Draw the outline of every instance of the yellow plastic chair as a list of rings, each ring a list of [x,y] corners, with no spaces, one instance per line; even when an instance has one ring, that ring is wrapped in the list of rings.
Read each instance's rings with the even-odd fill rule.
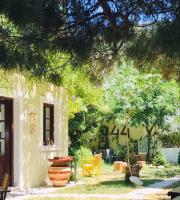
[[[95,164],[94,175],[100,176],[101,163],[102,159],[102,153],[98,154],[96,154],[94,155],[95,161],[94,160]]]
[[[85,176],[92,176],[96,175],[99,176],[100,174],[101,163],[102,157],[101,159],[101,154],[97,154],[92,157],[93,158],[87,159],[83,159],[82,162],[82,175]]]
[[[87,159],[83,159],[82,162],[82,175],[85,176],[93,176],[94,172],[94,157]]]
[[[126,173],[126,170],[127,164],[128,163],[124,162],[122,168],[122,173]]]

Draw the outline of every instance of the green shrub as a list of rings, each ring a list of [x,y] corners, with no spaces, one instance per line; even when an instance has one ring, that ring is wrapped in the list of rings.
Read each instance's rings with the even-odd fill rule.
[[[178,164],[180,164],[180,153],[179,151],[178,160]]]
[[[69,180],[72,181],[76,181],[76,176],[74,172],[72,173],[71,174]]]
[[[122,144],[118,145],[117,146],[115,150],[115,153],[121,161],[127,161],[127,145],[120,145]],[[129,146],[132,158],[131,160],[134,159],[134,161],[132,161],[133,163],[137,161],[135,157],[135,153],[136,155],[138,152],[138,148],[137,150],[138,144],[137,146],[137,141],[135,140],[130,139],[130,141]],[[134,155],[132,155],[133,153]]]
[[[166,148],[180,147],[180,132],[174,132],[176,133],[171,133],[163,134],[159,136],[161,143],[162,141],[162,146]]]
[[[136,154],[132,152],[130,152],[129,157],[130,166],[131,164],[132,166],[136,164],[137,162]],[[126,156],[125,161],[128,162],[128,156],[126,153]]]
[[[153,158],[152,161],[153,165],[157,166],[160,165],[165,165],[167,161],[166,160],[162,154],[163,153],[157,152]]]
[[[91,157],[92,157],[92,153],[91,150],[85,147],[81,146],[75,153],[74,156],[79,166],[80,165],[82,164],[81,160],[82,162],[82,159],[87,159]]]

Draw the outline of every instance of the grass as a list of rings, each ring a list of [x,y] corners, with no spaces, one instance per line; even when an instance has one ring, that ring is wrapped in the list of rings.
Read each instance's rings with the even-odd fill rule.
[[[63,193],[74,193],[91,194],[118,194],[127,193],[133,191],[135,188],[135,186],[131,184],[127,184],[123,181],[125,180],[116,180],[112,181],[104,181],[100,183],[96,184],[90,184],[82,185],[71,188],[63,189]],[[61,192],[61,190],[58,191]]]
[[[163,179],[172,177],[177,175],[180,174],[180,166],[178,165],[170,165],[170,164],[164,168],[160,169],[157,168],[157,167],[149,165],[145,168],[140,171],[140,176],[142,179],[151,178],[158,178]]]
[[[128,184],[124,182],[124,174],[116,171],[113,171],[113,169],[112,165],[103,164],[101,172],[101,176],[85,177],[82,176],[81,173],[82,175],[81,169],[78,169],[78,175],[77,177],[79,181],[84,183],[83,185],[79,185],[71,188],[65,188],[64,187],[63,192],[61,188],[58,192],[62,193],[72,193],[91,194],[118,194],[127,193],[134,190],[135,188],[135,186],[131,184]]]
[[[67,188],[63,189],[63,193],[82,193],[89,194],[93,193],[98,194],[118,194],[127,193],[132,191],[137,188],[133,184],[129,184],[125,183],[124,178],[124,174],[122,173],[117,172],[113,171],[113,167],[110,165],[104,165],[103,167],[101,176],[97,177],[96,176],[92,177],[82,177],[81,175],[81,171],[79,171],[78,176],[79,180],[80,180],[85,183],[82,187],[82,185],[76,186],[72,188]],[[165,168],[161,169],[159,169],[150,165],[148,165],[143,169],[142,169],[140,173],[140,177],[143,182],[143,186],[147,186],[155,182],[164,180],[166,178],[172,177],[176,175],[176,174],[180,174],[180,170],[179,165],[171,165]],[[60,189],[58,192],[62,192]]]
[[[112,165],[103,165],[101,171],[101,176],[97,177],[98,176],[90,177],[82,177],[81,174],[81,169],[78,169],[78,178],[79,182],[83,182],[83,185],[78,185],[73,187],[67,188],[62,188],[58,189],[57,193],[65,194],[67,193],[88,194],[121,194],[130,192],[136,189],[135,185],[125,183],[124,178],[124,174],[116,171],[113,171],[113,169]],[[179,165],[170,165],[165,168],[161,169],[159,169],[150,165],[148,165],[143,169],[142,169],[140,173],[140,177],[143,182],[144,183],[142,187],[147,186],[155,182],[163,180],[166,178],[169,178],[174,176],[178,174],[180,174],[180,169]],[[78,200],[80,199],[70,198],[54,198],[53,199],[58,200]],[[38,198],[40,199],[35,198],[37,199],[36,200],[44,200],[52,199],[53,198]],[[96,198],[86,198],[86,200],[96,200]],[[150,199],[156,199],[158,200],[158,196],[154,196]],[[176,184],[170,187],[171,188],[176,187]],[[165,191],[170,189],[168,187]],[[167,194],[167,192],[165,192],[163,195]],[[106,200],[105,198],[101,200]],[[30,200],[35,200],[33,199]]]

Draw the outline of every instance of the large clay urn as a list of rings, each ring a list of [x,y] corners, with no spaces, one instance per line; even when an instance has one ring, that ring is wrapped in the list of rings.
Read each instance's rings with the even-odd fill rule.
[[[48,159],[50,163],[51,161],[52,163],[48,170],[48,175],[53,185],[53,186],[57,187],[61,187],[66,185],[68,183],[70,175],[71,175],[71,168],[70,164],[73,160],[73,157],[67,156],[69,157],[56,157],[53,159]]]

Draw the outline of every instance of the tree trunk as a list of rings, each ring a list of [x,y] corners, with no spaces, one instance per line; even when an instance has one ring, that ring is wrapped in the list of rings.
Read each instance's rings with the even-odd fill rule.
[[[129,142],[130,135],[129,131],[129,127],[127,130],[128,137],[127,135],[127,152],[128,162],[127,160],[128,164],[127,162],[129,169],[131,176],[132,174],[130,161],[130,155]]]
[[[146,156],[147,161],[150,161],[150,157],[151,145],[151,131],[149,130],[147,130],[148,134],[148,144],[147,157]]]
[[[125,180],[126,183],[130,183],[129,177],[132,176],[134,176],[139,177],[139,173],[142,167],[141,167],[137,164],[133,166],[128,166],[126,167]]]

